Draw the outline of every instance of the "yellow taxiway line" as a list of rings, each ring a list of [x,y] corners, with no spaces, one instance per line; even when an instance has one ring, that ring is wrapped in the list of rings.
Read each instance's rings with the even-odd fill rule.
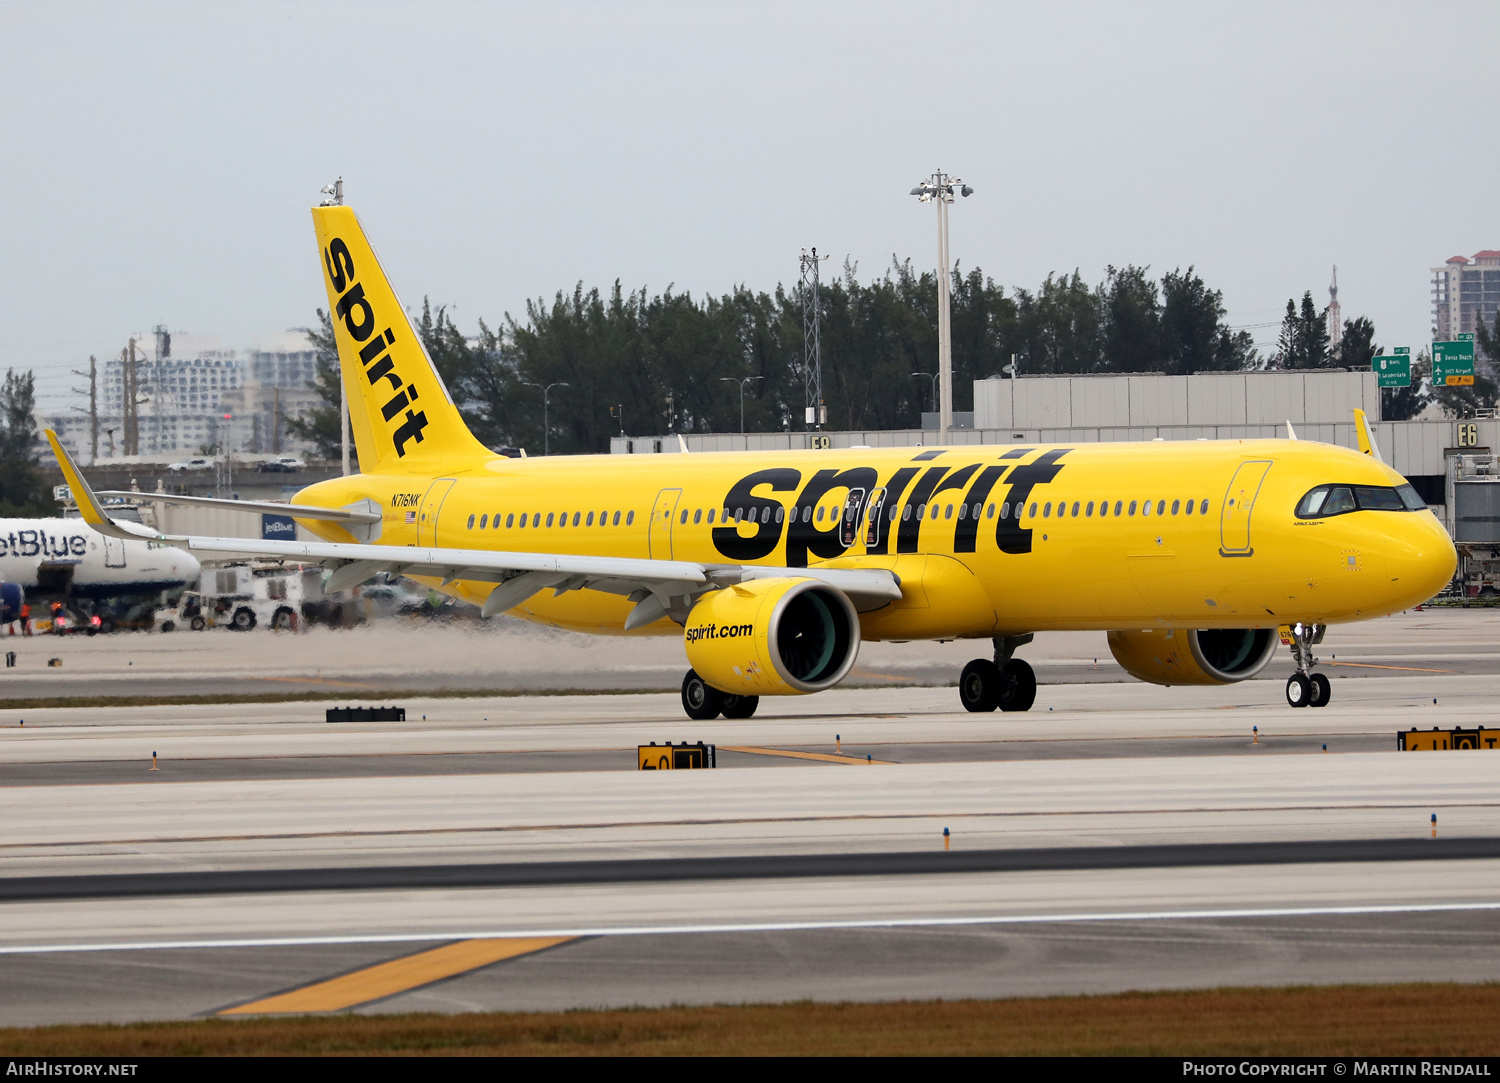
[[[220,1016],[277,1013],[329,1012],[342,1010],[387,997],[502,961],[537,952],[577,938],[568,936],[516,937],[464,940],[410,955],[218,1012]]]
[[[847,755],[817,753],[744,746],[719,746],[723,751],[813,760],[825,762],[848,764],[893,764],[895,761],[869,760]]]
[[[1327,666],[1333,666],[1371,668],[1386,670],[1430,673],[1449,674],[1455,672],[1451,670],[1403,666],[1381,665],[1362,663],[1330,661],[1318,663]]]

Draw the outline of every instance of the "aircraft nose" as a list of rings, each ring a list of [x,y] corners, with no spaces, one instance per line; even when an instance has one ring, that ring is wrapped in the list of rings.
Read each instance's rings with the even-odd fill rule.
[[[1452,579],[1457,567],[1457,552],[1447,532],[1432,513],[1418,513],[1411,515],[1396,546],[1390,552],[1389,572],[1404,608],[1427,601],[1446,587]]]
[[[181,575],[185,582],[190,582],[198,578],[201,573],[201,562],[191,553],[184,549],[179,549],[171,562],[176,566],[177,574]]]

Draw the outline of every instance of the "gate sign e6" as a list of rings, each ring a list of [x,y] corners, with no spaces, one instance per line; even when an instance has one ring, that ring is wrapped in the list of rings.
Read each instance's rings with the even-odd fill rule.
[[[1409,347],[1396,348],[1394,355],[1378,355],[1371,359],[1372,370],[1378,375],[1378,388],[1403,388],[1411,386],[1411,360]]]
[[[1473,333],[1459,335],[1455,340],[1433,342],[1433,386],[1473,386],[1474,380],[1475,346]]]

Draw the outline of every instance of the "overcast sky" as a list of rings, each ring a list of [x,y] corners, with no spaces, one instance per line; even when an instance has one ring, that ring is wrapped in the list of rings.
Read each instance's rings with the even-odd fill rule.
[[[1335,262],[1345,316],[1369,315],[1383,344],[1421,346],[1430,331],[1429,267],[1500,244],[1495,211],[1498,4],[1462,4],[698,3],[83,3],[0,0],[0,365],[34,368],[49,402],[77,381],[64,372],[118,352],[128,334],[164,322],[172,331],[221,334],[229,347],[309,322],[326,303],[307,209],[338,174],[406,303],[448,303],[465,331],[578,283],[713,293],[793,282],[803,246],[857,262],[861,278],[885,270],[893,254],[936,264],[935,212],[906,193],[939,166],[976,188],[952,213],[952,256],[1006,284],[1033,288],[1051,270],[1101,280],[1106,265],[1149,264],[1155,274],[1192,264],[1225,298],[1233,324],[1278,320],[1288,298],[1311,288],[1321,308]]]

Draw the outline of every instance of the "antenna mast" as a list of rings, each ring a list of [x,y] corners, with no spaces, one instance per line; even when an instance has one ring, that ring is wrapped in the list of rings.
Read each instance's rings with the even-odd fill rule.
[[[1332,279],[1329,289],[1330,301],[1327,314],[1327,326],[1330,356],[1337,357],[1340,350],[1342,335],[1342,327],[1341,308],[1338,300],[1337,269],[1334,264]]]
[[[820,430],[828,419],[822,386],[820,329],[819,265],[827,256],[819,257],[814,246],[810,254],[805,248],[800,255],[800,287],[803,301],[804,347],[803,379],[805,390],[805,422],[809,428],[815,427]]]

